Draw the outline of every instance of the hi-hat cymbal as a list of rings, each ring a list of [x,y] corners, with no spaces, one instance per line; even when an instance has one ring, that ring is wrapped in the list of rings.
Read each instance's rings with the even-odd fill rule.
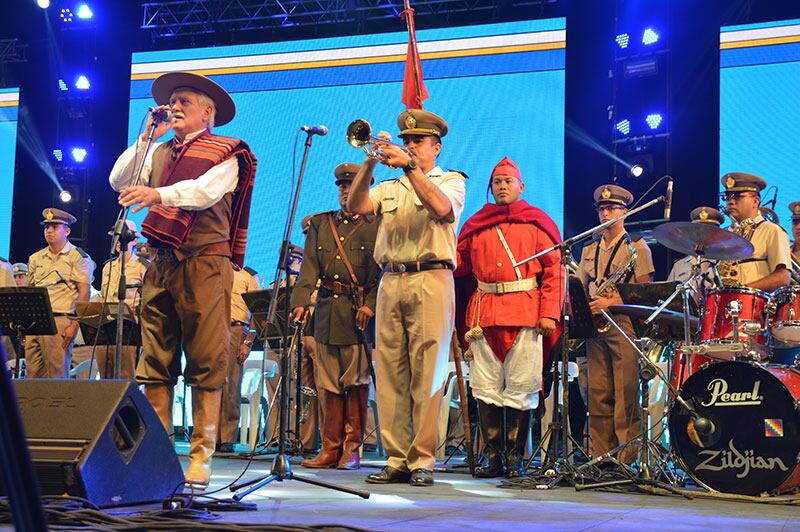
[[[750,257],[754,252],[754,247],[747,239],[711,224],[687,222],[668,222],[654,228],[653,233],[657,241],[666,247],[684,254],[719,260],[740,260]]]

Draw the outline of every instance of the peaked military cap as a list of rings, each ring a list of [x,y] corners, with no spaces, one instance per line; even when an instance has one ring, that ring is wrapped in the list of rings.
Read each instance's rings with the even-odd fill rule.
[[[766,181],[760,177],[752,174],[741,172],[731,172],[722,176],[721,183],[727,192],[743,192],[748,191],[758,193],[767,186]]]
[[[633,195],[627,190],[617,185],[607,184],[596,188],[593,195],[595,204],[595,208],[605,204],[614,204],[621,205],[627,208],[633,203],[634,199]]]
[[[788,207],[792,214],[791,218],[792,222],[796,222],[800,221],[800,201],[796,201],[791,203],[790,203]]]
[[[720,211],[714,208],[705,206],[700,206],[691,211],[690,218],[693,223],[707,223],[714,224],[718,226],[725,222],[725,216]]]
[[[428,136],[435,135],[441,138],[445,136],[448,132],[448,126],[445,120],[432,112],[416,109],[407,109],[400,114],[397,121],[400,132],[398,136],[402,138],[407,135],[423,135]]]
[[[69,226],[77,221],[75,217],[69,213],[60,209],[54,208],[47,208],[42,211],[43,220],[39,223],[42,225],[49,224],[64,224]]]

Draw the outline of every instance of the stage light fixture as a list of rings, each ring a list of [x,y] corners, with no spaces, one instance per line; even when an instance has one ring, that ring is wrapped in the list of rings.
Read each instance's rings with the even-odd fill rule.
[[[67,23],[72,22],[73,18],[73,14],[69,8],[62,8],[60,12],[60,17],[63,22]]]
[[[86,149],[79,147],[74,147],[71,151],[72,157],[74,161],[78,163],[82,163],[85,159],[88,153]]]
[[[630,36],[628,33],[624,33],[616,36],[616,42],[621,49],[626,49],[628,46],[630,40]]]
[[[91,85],[88,79],[85,75],[80,75],[76,78],[75,85],[76,88],[82,90],[88,90],[91,86]]]
[[[84,20],[91,19],[93,16],[93,12],[87,3],[82,3],[78,5],[76,12],[77,17]]]
[[[642,40],[643,45],[650,45],[656,43],[659,39],[659,35],[654,29],[650,28],[646,28],[643,33]]]
[[[617,131],[623,135],[628,135],[630,132],[630,122],[628,119],[624,119],[616,123],[615,128]]]
[[[63,79],[59,79],[58,82],[59,89],[62,91],[68,91],[68,87],[66,83]]]
[[[632,177],[637,178],[641,177],[645,172],[644,166],[640,164],[635,164],[630,167],[630,173]]]
[[[663,116],[659,113],[651,113],[646,116],[645,120],[651,130],[656,130],[661,124],[663,120]]]
[[[72,199],[72,195],[68,190],[64,189],[62,189],[59,194],[59,198],[61,202],[65,203],[69,203]]]
[[[47,9],[50,5],[50,0],[36,0],[36,3],[39,7],[43,9]]]
[[[63,159],[63,153],[61,149],[54,149],[53,148],[52,153],[55,159],[60,163]]]

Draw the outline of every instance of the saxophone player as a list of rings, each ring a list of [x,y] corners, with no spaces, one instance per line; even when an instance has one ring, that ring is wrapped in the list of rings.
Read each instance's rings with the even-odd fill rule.
[[[635,350],[613,326],[587,341],[588,375],[588,404],[590,419],[591,453],[596,457],[637,436],[640,430],[641,416],[637,405],[638,391],[638,364]],[[643,240],[633,238],[626,232],[623,219],[605,229],[600,238],[584,247],[577,274],[590,296],[590,309],[595,316],[610,306],[623,303],[616,289],[616,283],[635,281],[641,283],[652,282],[654,270],[650,250]],[[603,185],[594,190],[594,201],[600,223],[625,215],[634,199],[630,192],[618,185]],[[615,320],[628,336],[635,337],[631,320],[624,316],[613,316]],[[629,447],[617,459],[629,464],[635,456],[635,450]]]
[[[724,282],[770,292],[789,284],[791,279],[790,274],[791,257],[788,235],[777,225],[764,219],[759,209],[761,202],[760,192],[768,185],[761,177],[746,173],[734,172],[723,175],[721,181],[725,191],[720,194],[725,202],[727,211],[732,223],[728,229],[749,240],[754,247],[754,253],[750,258],[738,261],[721,261],[718,267]]]

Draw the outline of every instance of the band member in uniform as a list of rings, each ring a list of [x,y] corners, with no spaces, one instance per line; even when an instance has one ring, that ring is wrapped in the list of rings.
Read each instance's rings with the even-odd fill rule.
[[[616,328],[609,324],[595,338],[587,340],[588,378],[588,400],[592,454],[596,457],[639,435],[641,419],[638,403],[639,393],[639,367],[636,352]],[[634,239],[626,232],[623,219],[604,229],[601,238],[584,247],[577,274],[589,294],[591,311],[602,322],[601,310],[607,311],[609,306],[623,303],[614,282],[652,282],[654,269],[650,250],[642,239]],[[595,206],[601,223],[625,214],[633,201],[632,193],[616,185],[602,185],[594,191]],[[632,324],[627,316],[611,315],[629,337],[635,338]],[[636,450],[630,447],[618,457],[621,462],[631,463]]]
[[[311,218],[305,244],[305,258],[292,295],[293,319],[301,322],[309,308],[312,292],[318,287],[314,318],[314,336],[317,347],[316,377],[321,389],[324,415],[321,450],[315,458],[301,462],[304,467],[321,468],[358,469],[360,465],[359,450],[363,442],[370,376],[367,354],[367,330],[374,315],[380,270],[373,257],[378,226],[373,217],[347,212],[347,201],[352,181],[361,166],[351,163],[342,163],[335,168],[334,175],[339,191],[340,210],[321,213]]]
[[[16,286],[21,287],[28,286],[28,268],[27,264],[23,263],[13,263],[13,272],[15,284]]]
[[[11,287],[16,286],[14,271],[13,265],[4,258],[0,258],[0,287]]]
[[[439,116],[424,110],[405,110],[397,120],[406,150],[394,145],[381,145],[386,165],[402,169],[404,175],[398,179],[382,182],[370,190],[369,186],[377,160],[367,159],[353,182],[348,202],[348,210],[364,215],[377,215],[379,224],[374,256],[384,272],[378,291],[377,310],[376,388],[382,439],[388,458],[386,467],[380,472],[368,476],[367,483],[410,483],[414,486],[432,486],[438,431],[438,418],[447,368],[454,322],[454,288],[452,272],[457,262],[456,231],[464,203],[465,189],[464,174],[442,170],[435,162],[442,149],[441,139],[449,132],[446,122]]]
[[[76,220],[70,213],[54,208],[48,208],[43,211],[44,236],[48,246],[31,255],[28,262],[28,284],[33,287],[47,287],[58,334],[51,336],[26,336],[26,344],[27,374],[29,378],[67,378],[69,374],[72,348],[79,325],[74,319],[77,301],[89,301],[90,293],[89,286],[93,271],[93,263],[86,252],[69,242],[70,227]]]
[[[702,259],[692,255],[688,255],[675,262],[666,281],[677,281],[682,283],[688,280],[692,275],[694,266],[700,261],[700,272],[702,275],[702,279],[695,283],[695,291],[693,295],[696,300],[701,296],[700,288],[711,288],[716,285],[712,263],[706,259]],[[718,227],[725,221],[725,216],[718,210],[710,207],[700,206],[691,211],[690,218],[692,223],[709,224]]]
[[[155,253],[144,279],[142,313],[143,354],[137,368],[137,381],[145,386],[145,392],[168,431],[172,432],[173,387],[181,370],[180,353],[186,353],[185,383],[193,387],[193,428],[186,482],[197,487],[207,486],[218,428],[222,387],[226,378],[230,338],[231,294],[233,275],[232,262],[243,266],[251,197],[255,174],[255,157],[243,141],[211,134],[211,127],[231,122],[235,114],[235,103],[224,89],[204,76],[183,72],[172,72],[160,76],[152,84],[152,94],[157,104],[172,111],[170,120],[154,127],[156,140],[172,129],[174,137],[144,153],[146,134],[119,157],[110,175],[111,187],[120,191],[119,202],[124,207],[136,205],[133,212],[150,207],[141,229]],[[135,173],[134,162],[144,160],[141,185],[130,186]]]
[[[523,458],[530,430],[531,411],[538,406],[539,393],[542,389],[545,350],[548,358],[561,313],[563,276],[559,252],[555,251],[517,267],[512,266],[515,262],[552,246],[561,240],[558,228],[548,215],[519,198],[525,188],[518,165],[506,157],[495,166],[490,178],[489,188],[497,204],[488,203],[466,221],[459,235],[458,246],[459,264],[454,276],[477,279],[477,288],[466,303],[462,296],[461,281],[457,282],[457,306],[466,306],[467,339],[473,358],[470,368],[470,386],[477,401],[481,432],[486,445],[483,453],[488,462],[475,470],[475,476],[485,478],[503,476],[510,478],[524,475]]]
[[[793,262],[791,267],[793,283],[800,283],[800,201],[789,203],[789,208],[791,212],[792,232],[793,244],[791,250],[791,258]]]
[[[138,320],[137,309],[141,299],[141,288],[145,272],[149,263],[138,256],[135,251],[136,240],[130,242],[124,254],[120,254],[117,258],[107,261],[103,266],[101,280],[101,292],[99,296],[99,301],[116,303],[118,299],[118,290],[120,271],[120,261],[125,259],[126,291],[125,302]],[[116,351],[114,345],[98,347],[96,351],[98,369],[102,378],[113,378]],[[125,379],[133,379],[135,375],[135,367],[138,348],[134,345],[122,345],[122,362],[119,377]],[[131,220],[126,220],[127,226],[138,240],[139,235],[136,224]],[[90,337],[87,342],[91,344]]]
[[[767,185],[766,181],[759,177],[748,173],[735,172],[724,175],[721,180],[725,191],[721,194],[732,222],[729,230],[749,240],[756,250],[750,258],[738,261],[720,261],[718,269],[724,283],[743,286],[764,291],[771,292],[790,283],[790,249],[788,235],[781,227],[764,219],[759,209],[761,201],[760,193]]]
[[[251,329],[251,313],[244,301],[241,294],[251,291],[259,290],[260,284],[258,275],[256,271],[248,267],[241,268],[234,264],[230,323],[231,333],[228,356],[227,377],[222,390],[219,438],[218,450],[222,452],[233,452],[240,418],[241,391],[243,372],[243,365],[250,353],[255,337],[255,333]]]

